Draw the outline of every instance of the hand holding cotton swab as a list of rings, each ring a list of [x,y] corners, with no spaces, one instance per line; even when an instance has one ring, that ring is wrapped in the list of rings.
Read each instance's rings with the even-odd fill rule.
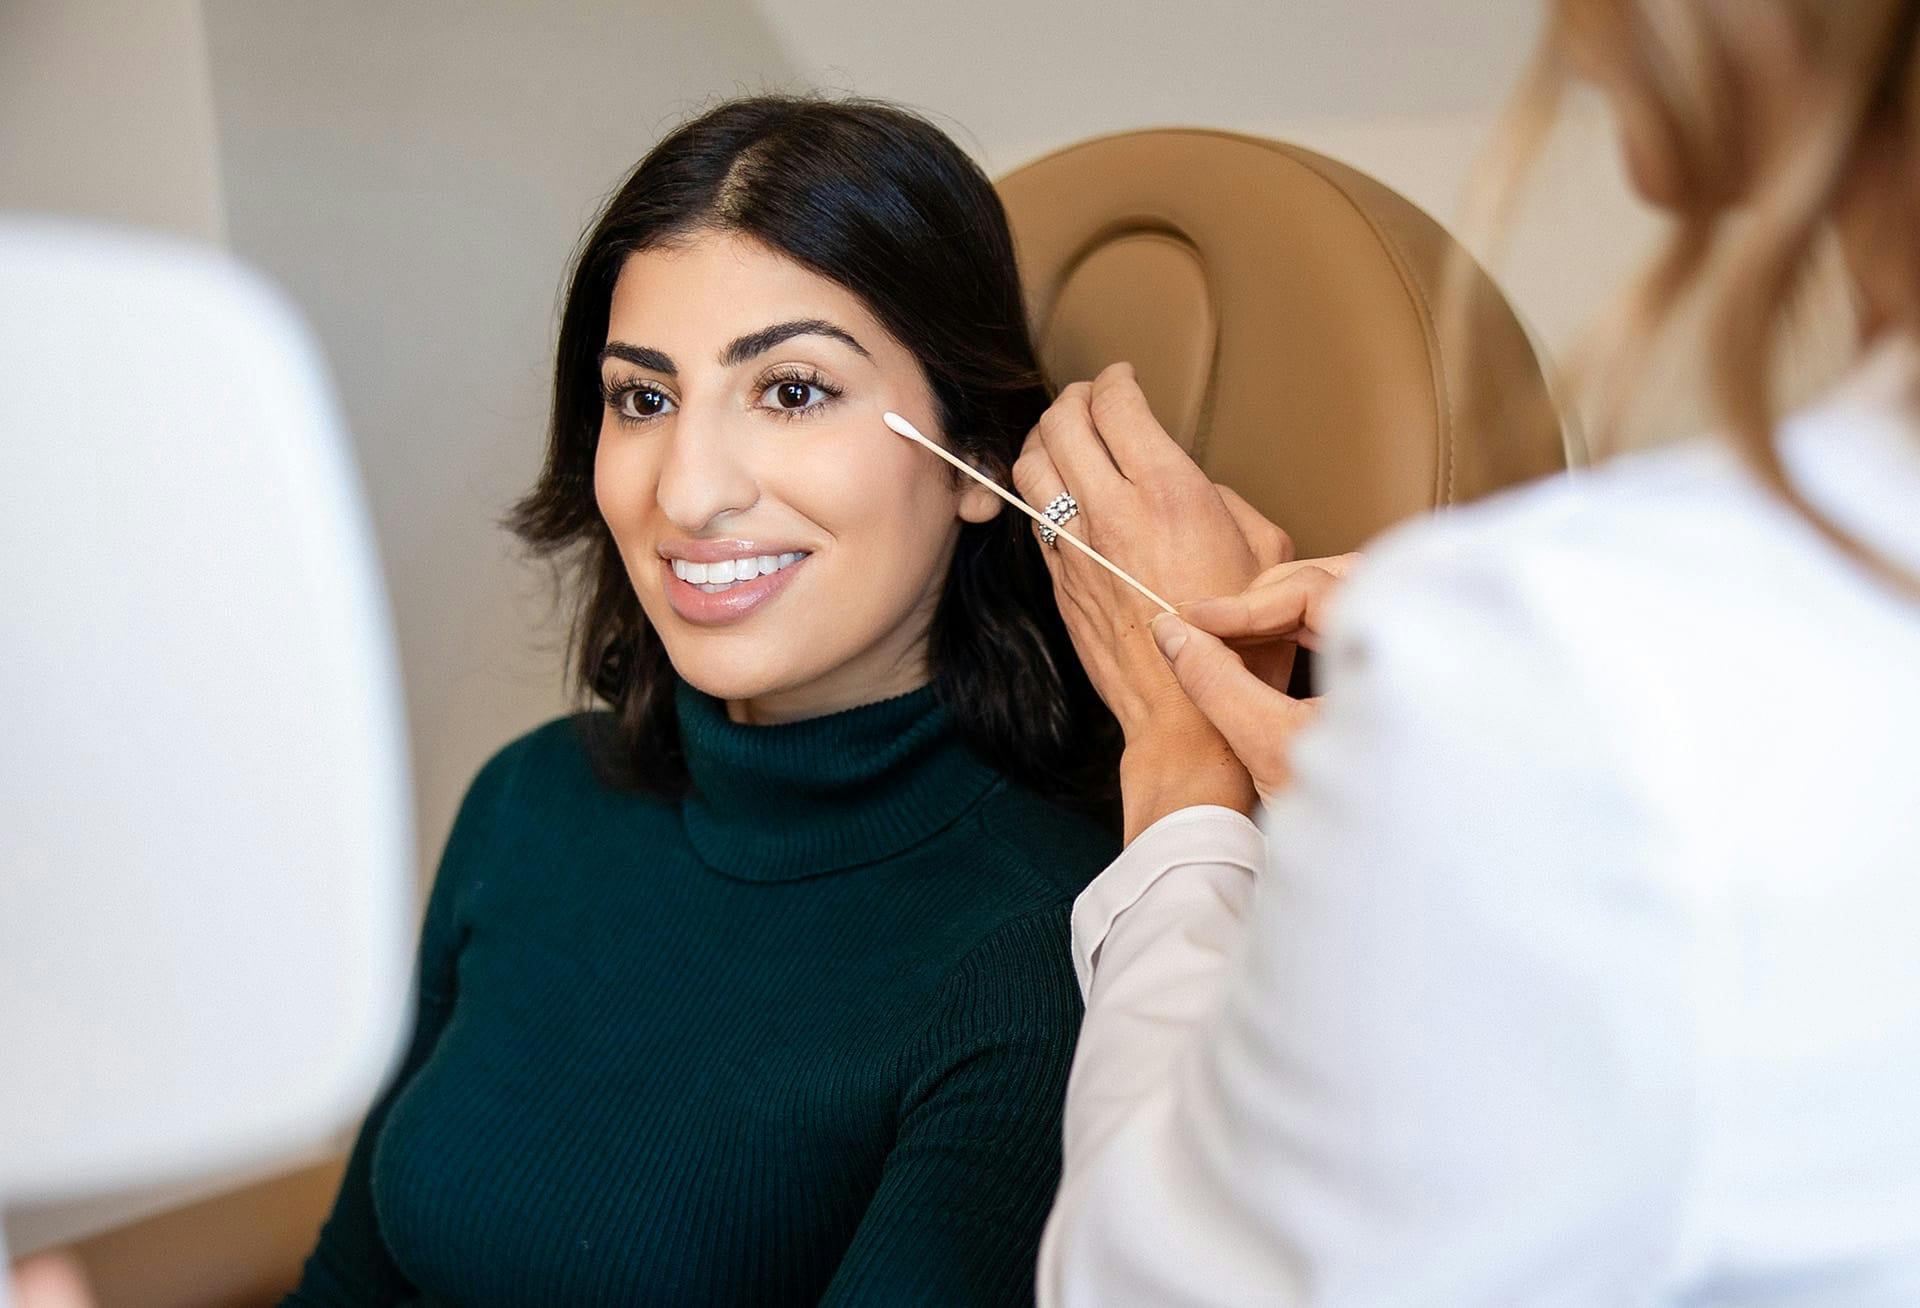
[[[1043,527],[1070,543],[1095,562],[1169,614],[1179,616],[1173,606],[1070,532],[1042,515],[1017,496],[1005,489],[919,432],[912,423],[897,413],[889,411],[883,414],[883,421],[893,431],[922,445]]]

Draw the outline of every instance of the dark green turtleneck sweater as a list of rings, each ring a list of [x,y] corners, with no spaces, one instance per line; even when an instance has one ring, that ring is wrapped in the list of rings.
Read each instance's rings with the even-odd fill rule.
[[[464,801],[438,871],[422,930],[418,1024],[401,1069],[360,1130],[335,1208],[289,1305],[560,1305],[1003,1304],[1029,1301],[1036,1243],[1058,1174],[1061,1103],[1080,1011],[1067,930],[1072,897],[1118,850],[1109,834],[1020,788],[967,751],[930,689],[811,721],[759,728],[729,722],[720,703],[681,685],[677,700],[694,792],[681,804],[619,792],[596,779],[579,740],[586,717],[557,720],[512,743],[483,766]]]

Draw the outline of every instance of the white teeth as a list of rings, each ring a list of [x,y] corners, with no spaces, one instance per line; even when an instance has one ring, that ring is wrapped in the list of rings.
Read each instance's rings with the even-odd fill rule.
[[[670,560],[672,570],[675,576],[712,594],[728,589],[733,585],[778,571],[807,556],[805,551],[793,551],[774,555],[747,556],[709,563],[699,563],[677,558]]]

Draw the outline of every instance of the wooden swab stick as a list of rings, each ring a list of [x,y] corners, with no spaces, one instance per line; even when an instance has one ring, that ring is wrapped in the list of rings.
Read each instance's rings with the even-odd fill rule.
[[[991,491],[1017,510],[1069,542],[1094,561],[1170,615],[1179,616],[1173,606],[1064,528],[1055,524],[1022,500],[920,433],[906,418],[888,410],[882,419],[891,430],[920,444]]]

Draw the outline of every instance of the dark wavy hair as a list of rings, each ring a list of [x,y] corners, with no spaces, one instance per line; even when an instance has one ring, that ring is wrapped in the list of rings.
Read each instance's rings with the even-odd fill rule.
[[[575,256],[559,328],[547,454],[538,483],[513,509],[506,524],[539,556],[559,559],[577,592],[569,659],[575,691],[612,709],[595,741],[596,765],[616,785],[678,797],[689,786],[674,700],[675,673],[639,602],[593,493],[593,466],[603,410],[599,365],[615,281],[628,256],[701,231],[749,236],[853,292],[918,361],[928,381],[948,447],[1005,484],[1021,444],[1051,399],[1027,327],[1011,237],[999,198],[984,173],[937,126],[899,107],[863,100],[756,97],[726,102],[674,130],[634,167],[591,227]],[[1024,518],[1006,510],[984,524],[964,524],[929,630],[929,659],[937,694],[971,747],[997,768],[1051,798],[1117,823],[1118,728],[1087,680],[1067,638],[1035,536]]]

